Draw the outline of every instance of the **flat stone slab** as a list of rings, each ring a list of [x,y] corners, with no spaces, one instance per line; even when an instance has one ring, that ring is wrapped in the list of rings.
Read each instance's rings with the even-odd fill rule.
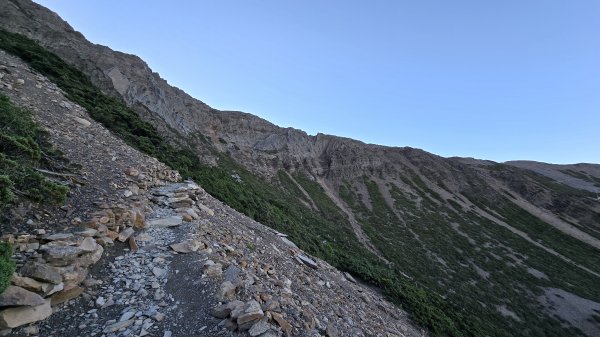
[[[169,217],[150,220],[148,221],[149,225],[153,226],[164,227],[170,227],[182,225],[183,219],[181,216],[171,216]]]
[[[0,307],[13,306],[36,306],[44,304],[45,302],[43,298],[37,294],[27,290],[20,287],[10,285],[0,296]]]
[[[59,284],[62,282],[62,278],[57,268],[48,265],[32,262],[28,263],[21,268],[20,273],[23,276],[31,278],[39,281],[52,283],[53,284]]]
[[[318,269],[318,266],[316,262],[310,258],[302,254],[301,254],[297,256],[297,259],[302,263],[314,269]]]
[[[204,244],[201,242],[197,240],[187,240],[182,242],[170,245],[170,248],[175,251],[179,253],[185,253],[196,252],[199,248],[204,248]]]
[[[70,264],[74,262],[76,258],[84,253],[84,250],[77,247],[69,246],[43,246],[39,249],[43,252],[44,257],[49,264],[56,266],[65,266]]]
[[[83,293],[84,292],[84,288],[77,286],[74,287],[67,290],[64,290],[56,293],[51,296],[51,305],[54,306],[58,304],[63,303],[77,297]]]
[[[125,320],[127,321],[123,321],[117,322],[104,328],[103,332],[106,333],[111,333],[127,327],[128,327],[134,323],[134,320]]]
[[[43,302],[45,303],[38,306],[23,306],[10,308],[0,311],[0,327],[7,328],[15,328],[27,324],[45,319],[51,315],[52,311],[49,299]]]
[[[69,233],[58,233],[54,234],[48,235],[43,236],[43,239],[49,241],[60,241],[69,239],[73,238],[73,234]]]
[[[281,241],[286,245],[291,248],[295,249],[299,249],[295,243],[294,243],[286,237],[280,237]]]
[[[78,247],[80,249],[86,252],[93,252],[97,250],[98,246],[98,244],[96,242],[93,237],[86,237],[80,244]]]
[[[343,274],[346,279],[351,282],[356,284],[357,282],[349,273],[345,272]]]
[[[130,227],[128,227],[128,228],[119,233],[119,235],[117,239],[122,242],[124,242],[134,233],[134,229]]]

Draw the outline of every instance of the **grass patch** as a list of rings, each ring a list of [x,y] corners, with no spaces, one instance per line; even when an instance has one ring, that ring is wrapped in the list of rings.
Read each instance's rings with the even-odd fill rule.
[[[43,202],[55,204],[64,203],[69,188],[43,176],[37,169],[52,167],[52,163],[60,160],[60,153],[49,144],[45,133],[33,120],[30,111],[17,107],[11,103],[7,96],[0,94],[0,210],[5,208],[18,196],[38,202]]]

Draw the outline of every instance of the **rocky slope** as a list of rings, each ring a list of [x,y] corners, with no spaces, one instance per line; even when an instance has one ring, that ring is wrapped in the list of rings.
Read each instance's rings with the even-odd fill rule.
[[[505,164],[462,158],[443,158],[418,149],[384,147],[327,135],[310,136],[300,130],[280,128],[255,116],[239,112],[218,111],[170,86],[137,57],[113,51],[106,47],[92,44],[52,12],[29,1],[12,0],[0,2],[0,27],[32,38],[84,73],[102,91],[121,100],[174,144],[192,147],[195,154],[213,168],[197,175],[209,192],[242,211],[288,234],[300,245],[385,290],[388,296],[410,308],[419,320],[440,332],[469,335],[522,335],[539,336],[573,334],[593,335],[600,332],[599,317],[592,304],[573,317],[566,309],[584,301],[600,303],[598,250],[600,246],[600,204],[595,193],[600,175],[599,165],[558,166],[517,162]],[[567,292],[558,305],[549,305],[545,295],[553,292],[552,288]],[[420,290],[410,288],[416,283]]]
[[[530,170],[572,187],[579,189],[583,189],[592,192],[600,193],[600,182],[597,177],[600,176],[600,168],[598,165],[590,164],[558,165],[531,161],[511,161],[506,163],[506,164]]]
[[[22,201],[12,209],[16,212],[11,223],[3,225],[2,239],[14,245],[17,270],[8,289],[0,295],[0,323],[2,335],[81,336],[85,335],[126,336],[234,336],[244,333],[253,336],[422,336],[424,332],[409,321],[406,314],[373,291],[319,259],[309,256],[283,235],[244,216],[213,198],[193,182],[173,183],[181,177],[154,159],[134,150],[93,120],[82,107],[68,100],[60,89],[16,58],[0,50],[0,92],[8,96],[15,104],[32,110],[37,121],[48,130],[51,141],[71,163],[80,165],[79,171],[68,177],[79,183],[71,189],[67,203],[59,208]]]

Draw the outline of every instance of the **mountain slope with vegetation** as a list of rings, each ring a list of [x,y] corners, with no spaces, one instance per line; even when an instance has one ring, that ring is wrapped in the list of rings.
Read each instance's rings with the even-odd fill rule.
[[[91,116],[133,146],[157,158],[199,182],[209,193],[249,216],[287,234],[302,248],[380,288],[396,303],[406,308],[417,322],[427,327],[436,335],[467,336],[539,336],[592,335],[600,333],[600,308],[592,306],[582,309],[576,321],[567,312],[581,297],[600,304],[600,203],[592,191],[564,184],[534,170],[498,163],[458,158],[442,158],[418,149],[383,147],[327,135],[310,136],[299,130],[281,128],[252,115],[236,112],[217,111],[171,87],[138,58],[91,44],[53,13],[28,1],[6,1],[0,6],[1,26],[8,30],[0,32],[0,48],[21,58],[60,87],[70,99],[86,108]],[[555,306],[547,306],[555,288],[571,294]],[[574,173],[593,181],[600,178],[595,169]]]

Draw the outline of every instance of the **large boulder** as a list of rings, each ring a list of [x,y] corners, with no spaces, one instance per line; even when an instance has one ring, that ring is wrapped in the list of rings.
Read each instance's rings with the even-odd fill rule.
[[[77,258],[85,252],[85,251],[78,247],[58,245],[56,246],[45,245],[40,248],[40,251],[42,251],[44,259],[50,264],[54,266],[66,266],[73,263]]]
[[[8,308],[0,311],[0,328],[15,328],[27,324],[45,319],[52,314],[50,300],[45,300],[43,304],[36,306],[23,306]]]
[[[81,256],[77,259],[77,265],[81,266],[82,267],[89,267],[89,266],[94,264],[99,261],[104,251],[104,249],[101,245],[97,245],[95,251],[85,254]]]
[[[52,283],[53,284],[59,284],[62,282],[62,278],[57,268],[44,264],[33,262],[29,262],[23,266],[20,270],[20,274],[26,277],[28,277],[39,281]]]
[[[0,296],[0,307],[17,306],[37,306],[45,303],[43,298],[37,294],[29,291],[20,287],[10,285]]]
[[[40,282],[28,277],[24,277],[19,275],[16,273],[14,273],[11,280],[11,283],[16,286],[35,292],[42,292],[42,289],[43,283]]]

